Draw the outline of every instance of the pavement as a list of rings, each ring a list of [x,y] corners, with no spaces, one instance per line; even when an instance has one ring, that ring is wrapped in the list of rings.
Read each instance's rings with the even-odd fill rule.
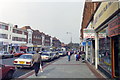
[[[40,72],[39,70],[38,76],[35,76],[34,72],[32,72],[32,74],[26,78],[99,78],[94,74],[93,70],[92,72],[91,70],[86,63],[82,63],[81,61],[75,61],[75,58],[73,54],[71,57],[71,61],[68,61],[68,57],[67,56],[63,57],[62,57],[59,59],[49,64],[43,68],[43,72]]]

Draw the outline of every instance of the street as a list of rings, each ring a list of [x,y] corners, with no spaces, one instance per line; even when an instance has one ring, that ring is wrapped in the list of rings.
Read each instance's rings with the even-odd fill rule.
[[[13,1],[5,0],[0,0],[0,80],[3,79],[3,80],[29,78],[87,78],[105,78],[116,79],[120,80],[120,0],[33,0],[35,1],[27,0],[11,0]]]
[[[13,75],[13,78],[17,78],[33,70],[34,69],[28,68],[22,68],[20,69],[16,69],[16,70]],[[13,64],[13,61],[17,58],[19,57],[12,57],[14,58],[10,58],[2,59],[2,64],[9,65],[15,66]],[[43,65],[45,65],[52,62],[53,61],[49,62],[44,62]]]

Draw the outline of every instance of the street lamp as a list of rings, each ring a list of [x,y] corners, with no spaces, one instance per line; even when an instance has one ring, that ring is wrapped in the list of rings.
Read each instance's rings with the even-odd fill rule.
[[[66,32],[66,34],[70,34],[71,35],[71,39],[70,43],[72,43],[72,33],[70,32]]]

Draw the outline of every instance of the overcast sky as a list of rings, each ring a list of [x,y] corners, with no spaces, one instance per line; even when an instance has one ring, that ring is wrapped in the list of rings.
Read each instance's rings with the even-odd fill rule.
[[[61,41],[65,43],[69,43],[70,41],[71,35],[72,35],[72,41],[75,43],[79,43],[79,36],[80,36],[79,32],[81,25],[82,16],[84,4],[84,0],[16,0],[9,0],[11,1],[4,0],[0,0],[0,22],[7,22],[11,23],[15,25],[16,23],[18,26],[19,27],[26,26],[30,26],[34,29],[37,29],[53,37],[55,36],[56,37],[61,40]],[[66,34],[66,32],[69,32],[73,34],[71,34]]]

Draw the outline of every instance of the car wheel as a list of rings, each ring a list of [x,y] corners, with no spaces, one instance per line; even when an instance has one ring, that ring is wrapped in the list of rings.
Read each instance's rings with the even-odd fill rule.
[[[10,57],[13,58],[13,55]]]
[[[6,76],[5,79],[12,79],[13,77],[13,75],[14,71],[9,71]]]
[[[22,67],[17,67],[15,68],[20,69]]]

